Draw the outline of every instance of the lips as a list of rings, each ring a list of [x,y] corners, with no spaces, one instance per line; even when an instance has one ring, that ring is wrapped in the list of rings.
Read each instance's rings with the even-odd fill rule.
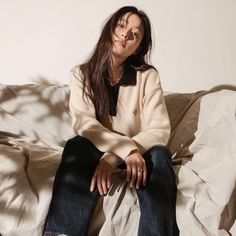
[[[123,40],[117,39],[119,40],[114,40],[115,43],[120,45],[124,47],[126,47],[126,42]]]

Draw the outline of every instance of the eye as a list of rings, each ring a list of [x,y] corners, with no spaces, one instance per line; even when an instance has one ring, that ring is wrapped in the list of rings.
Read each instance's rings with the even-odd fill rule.
[[[125,25],[121,23],[122,24],[119,24],[120,29],[121,28],[125,28]]]
[[[134,37],[138,37],[138,33],[136,32],[132,32],[132,33]]]
[[[116,27],[123,28],[125,27],[124,23],[120,23],[122,22],[118,23],[117,23]]]

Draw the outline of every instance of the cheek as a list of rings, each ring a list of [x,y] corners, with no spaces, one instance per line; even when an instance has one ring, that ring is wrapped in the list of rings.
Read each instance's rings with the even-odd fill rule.
[[[119,37],[121,34],[121,30],[117,29],[115,29],[115,31],[113,33],[114,36]]]
[[[134,52],[138,49],[141,43],[141,41],[137,41],[139,42],[132,42],[130,45],[130,50]]]

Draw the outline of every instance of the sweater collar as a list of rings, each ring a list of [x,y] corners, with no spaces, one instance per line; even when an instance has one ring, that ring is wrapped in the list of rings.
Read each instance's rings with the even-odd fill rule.
[[[136,78],[137,72],[135,68],[136,67],[130,66],[132,65],[129,65],[125,66],[123,75],[121,79],[118,84],[118,85],[123,86],[136,85]]]
[[[118,83],[114,85],[110,85],[110,83],[108,79],[106,82],[109,87],[114,87],[127,86],[136,85],[136,81],[137,71],[134,66],[129,65],[125,66],[124,71],[124,72],[121,79]],[[108,78],[108,76],[105,77]]]

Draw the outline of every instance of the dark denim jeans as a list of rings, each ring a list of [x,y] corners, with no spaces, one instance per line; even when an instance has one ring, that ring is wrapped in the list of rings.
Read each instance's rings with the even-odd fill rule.
[[[87,235],[89,225],[93,212],[98,200],[99,194],[97,190],[91,193],[89,190],[91,179],[103,153],[98,150],[90,141],[80,136],[77,136],[67,141],[64,149],[61,162],[57,171],[55,178],[52,198],[44,230],[44,236],[53,236],[63,234],[74,236],[83,236]],[[178,228],[176,224],[175,212],[176,194],[176,189],[175,174],[172,166],[170,153],[167,148],[159,146],[155,146],[148,151],[143,155],[148,169],[148,183],[146,187],[137,190],[141,211],[141,215],[139,225],[138,236],[172,236],[178,235]],[[120,168],[126,168],[124,163]]]

